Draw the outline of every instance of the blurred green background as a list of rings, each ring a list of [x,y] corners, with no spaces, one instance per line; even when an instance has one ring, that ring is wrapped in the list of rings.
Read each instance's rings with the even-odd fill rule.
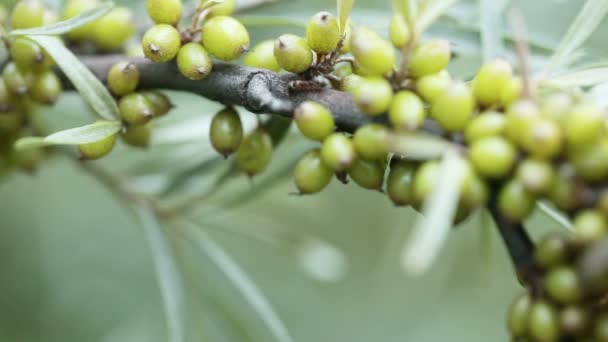
[[[205,204],[199,227],[213,236],[261,288],[297,342],[321,341],[507,341],[503,313],[519,289],[504,250],[495,233],[482,229],[479,216],[455,230],[431,271],[418,279],[405,274],[399,266],[399,254],[416,216],[410,209],[394,209],[384,195],[334,183],[327,191],[312,197],[289,196],[294,189],[286,169],[309,145],[295,135],[277,150],[272,169],[254,183],[254,194],[246,177],[239,177]],[[116,200],[110,192],[68,160],[55,157],[33,175],[15,174],[0,184],[0,341],[102,341],[167,341],[160,293],[146,237],[126,205]],[[190,341],[273,341],[261,319],[227,278],[176,227],[166,227],[177,255],[188,291]],[[171,176],[212,156],[204,131],[210,117],[221,106],[188,94],[172,94],[178,109],[156,129],[155,144],[149,153],[120,148],[100,164],[123,176],[143,191],[154,192]],[[453,40],[458,54],[452,73],[467,78],[480,62],[477,1],[462,1],[430,33]],[[510,2],[525,13],[532,41],[553,49],[584,1],[541,0],[525,1]],[[302,34],[301,27],[269,25],[266,16],[281,16],[300,23],[319,10],[334,10],[335,2],[316,0],[285,0],[242,11],[243,21],[250,24],[254,42],[288,31]],[[56,129],[90,122],[92,118],[75,94],[66,95],[53,109],[40,110],[39,115]],[[389,1],[356,0],[354,20],[386,31]],[[182,192],[201,192],[210,186],[224,165],[196,175]],[[608,52],[603,41],[608,25],[603,25],[590,41],[585,52],[598,59]],[[535,235],[542,229],[556,229],[538,215],[528,225]],[[244,193],[250,196],[243,204],[227,209],[222,205]],[[144,18],[143,1],[116,1],[136,8],[140,20]],[[538,50],[537,62],[543,62],[542,49]],[[241,113],[250,123],[255,120],[245,112]]]

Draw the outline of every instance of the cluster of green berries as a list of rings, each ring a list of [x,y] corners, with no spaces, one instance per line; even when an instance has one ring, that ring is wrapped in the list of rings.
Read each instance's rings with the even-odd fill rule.
[[[178,68],[184,77],[193,80],[201,80],[205,78],[211,73],[213,66],[212,56],[223,61],[231,61],[237,59],[249,49],[249,34],[246,28],[237,20],[230,15],[234,9],[234,1],[229,1],[207,8],[209,1],[202,1],[198,6],[190,28],[179,30],[178,25],[182,17],[182,0],[146,0],[148,14],[156,24],[143,35],[142,46],[145,56],[154,62],[161,63],[176,60]],[[200,24],[202,18],[206,19]]]
[[[608,341],[608,308],[606,304],[606,295],[608,291],[608,260],[606,250],[608,240],[604,237],[591,241],[577,234],[568,238],[558,235],[552,234],[540,241],[535,251],[534,262],[539,271],[536,286],[514,300],[508,312],[507,323],[509,331],[514,341],[538,341],[542,342],[561,341]],[[590,220],[599,218],[586,218]]]

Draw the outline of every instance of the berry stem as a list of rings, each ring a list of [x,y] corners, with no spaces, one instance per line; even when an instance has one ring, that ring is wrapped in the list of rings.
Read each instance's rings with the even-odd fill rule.
[[[523,86],[522,94],[524,98],[531,99],[532,97],[532,90],[529,65],[529,48],[527,42],[527,34],[525,22],[522,14],[516,10],[512,10],[509,15],[510,19],[510,24],[514,34],[514,43],[517,55]]]

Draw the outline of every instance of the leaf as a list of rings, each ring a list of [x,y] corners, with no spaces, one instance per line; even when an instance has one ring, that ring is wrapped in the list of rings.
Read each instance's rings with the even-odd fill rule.
[[[426,133],[404,133],[400,134],[394,134],[389,137],[389,151],[395,153],[399,154],[409,159],[416,160],[427,160],[439,158],[445,152],[447,148],[451,146],[451,143],[437,136]]]
[[[608,66],[604,64],[605,65],[598,65],[590,66],[568,71],[552,76],[547,79],[542,81],[544,85],[560,87],[561,88],[583,87],[594,86],[603,83],[608,82]]]
[[[46,137],[28,137],[20,139],[15,143],[15,149],[23,149],[56,145],[76,145],[92,143],[102,140],[120,131],[122,124],[118,121],[101,121],[93,124],[57,132]]]
[[[188,223],[185,227],[190,239],[218,268],[231,282],[234,287],[238,290],[249,304],[257,313],[277,341],[282,342],[291,342],[293,340],[284,324],[277,314],[268,300],[262,292],[243,270],[238,265],[224,250],[221,246],[211,239],[211,237],[193,224]]]
[[[486,61],[491,60],[501,55],[502,55],[504,49],[503,38],[503,18],[502,14],[506,8],[510,0],[479,0],[480,22],[480,27],[482,50],[483,59]]]
[[[439,18],[444,14],[445,14],[450,7],[455,4],[459,0],[436,0],[434,1],[428,2],[423,11],[419,15],[416,20],[416,28],[419,34],[423,33],[427,29]]]
[[[540,211],[542,213],[556,223],[570,232],[574,232],[574,227],[572,223],[568,218],[561,213],[551,205],[546,202],[542,201],[537,201],[536,205]]]
[[[44,48],[56,62],[63,72],[79,92],[81,96],[93,109],[99,116],[107,120],[111,120],[119,117],[119,109],[113,97],[106,88],[93,74],[85,65],[81,63],[75,55],[70,50],[65,47],[60,39],[56,37],[46,36],[27,36]]]
[[[579,12],[577,16],[570,26],[548,63],[545,70],[546,75],[565,66],[565,60],[567,60],[569,55],[579,48],[589,37],[596,29],[608,12],[608,0],[588,0]]]
[[[434,187],[431,194],[424,204],[422,212],[423,217],[416,222],[413,233],[402,252],[402,264],[405,270],[412,274],[419,275],[427,271],[443,245],[450,229],[457,209],[460,192],[460,184],[466,169],[462,159],[455,150],[449,149],[442,160],[439,171],[438,182]]]
[[[340,33],[343,34],[351,11],[354,3],[354,0],[337,0],[337,10],[339,21]]]
[[[22,35],[61,35],[83,26],[100,18],[109,12],[114,7],[114,3],[110,1],[90,10],[86,11],[79,15],[69,19],[45,26],[26,29],[20,29],[11,31],[9,34],[13,36]]]
[[[184,289],[175,259],[168,240],[155,215],[150,208],[143,206],[139,206],[134,209],[138,219],[143,229],[149,244],[152,255],[162,297],[165,311],[165,316],[169,338],[168,342],[185,342],[187,333],[186,326],[186,310]]]

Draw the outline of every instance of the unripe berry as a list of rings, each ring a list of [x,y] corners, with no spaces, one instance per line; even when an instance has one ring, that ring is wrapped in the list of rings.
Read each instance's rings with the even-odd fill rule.
[[[532,302],[529,295],[526,293],[519,296],[511,305],[508,314],[507,324],[510,332],[513,337],[522,337],[526,335],[528,331],[528,327],[529,315]]]
[[[47,71],[43,73],[38,75],[37,75],[34,82],[29,90],[29,94],[33,100],[47,105],[54,104],[60,95],[63,89],[62,84],[60,80],[56,74],[52,71]]]
[[[415,172],[415,167],[413,164],[395,157],[391,161],[387,182],[387,193],[392,202],[397,206],[402,206],[414,204],[413,193],[413,183]]]
[[[208,17],[210,18],[216,16],[229,16],[233,14],[236,8],[236,0],[225,0],[220,3],[216,4],[211,7],[210,6]],[[207,0],[202,0],[199,2],[203,2]]]
[[[505,83],[502,88],[500,95],[500,104],[505,108],[511,105],[516,101],[520,99],[523,91],[523,83],[520,77],[512,76]]]
[[[256,45],[244,58],[243,64],[248,66],[265,69],[273,71],[278,71],[282,68],[278,63],[274,55],[274,40],[266,40]]]
[[[603,313],[595,318],[595,322],[593,330],[593,337],[592,341],[600,342],[604,342],[608,341],[608,313]]]
[[[458,82],[454,82],[433,102],[431,108],[432,116],[445,131],[452,132],[464,130],[470,119],[473,114],[475,103],[471,90],[464,83]]]
[[[522,145],[527,152],[536,157],[549,159],[558,155],[562,149],[562,133],[558,125],[553,121],[545,119],[537,120],[529,126],[528,131],[523,133]]]
[[[468,174],[464,178],[461,185],[461,191],[460,196],[461,206],[471,209],[475,209],[483,206],[487,203],[489,195],[489,188],[487,183],[478,175],[473,170],[473,166],[467,163]]]
[[[414,130],[418,129],[424,122],[426,118],[426,112],[422,100],[414,93],[410,91],[400,91],[394,96],[389,109],[389,120],[392,126],[397,129]]]
[[[216,114],[212,120],[209,134],[211,143],[215,150],[226,157],[236,151],[239,147],[242,141],[243,135],[243,129],[240,117],[235,109],[231,107],[227,107]]]
[[[355,74],[351,74],[343,78],[340,85],[340,90],[351,93],[351,94],[355,92],[359,87],[359,84],[364,78],[360,76]]]
[[[419,207],[423,204],[430,195],[434,188],[437,183],[439,175],[440,169],[440,164],[436,161],[429,161],[422,164],[416,171],[414,176],[413,185],[413,197],[415,205]]]
[[[151,128],[147,123],[142,125],[127,125],[124,130],[121,134],[123,141],[129,145],[134,147],[145,148],[149,146],[151,138]]]
[[[358,27],[353,30],[351,41],[352,52],[357,62],[368,74],[368,76],[381,76],[392,71],[396,60],[394,48],[391,44],[381,37],[375,32],[368,28],[364,27]]]
[[[377,160],[372,161],[360,158],[358,158],[349,169],[348,173],[350,177],[355,183],[363,188],[373,190],[381,190],[384,178],[385,168],[385,162]]]
[[[24,29],[42,26],[44,19],[44,10],[45,12],[44,4],[39,0],[22,0],[17,3],[13,9],[11,17],[11,25],[13,29]]]
[[[244,138],[237,152],[237,159],[240,169],[252,177],[260,173],[266,169],[271,160],[273,147],[271,137],[265,130],[258,128]]]
[[[2,5],[0,5],[0,26],[4,26],[8,23],[7,22],[9,15],[7,8]]]
[[[151,19],[157,24],[168,24],[174,26],[178,23],[181,18],[182,12],[182,0],[147,0],[146,5],[147,11]]]
[[[560,327],[562,332],[567,335],[574,336],[582,336],[586,332],[590,322],[590,318],[586,308],[578,306],[567,306],[559,312]]]
[[[10,157],[11,164],[20,169],[26,172],[35,172],[38,166],[45,156],[43,149],[26,149],[24,150],[13,150]]]
[[[230,61],[239,58],[249,47],[250,40],[248,31],[239,21],[234,18],[225,16],[217,16],[206,21],[202,28],[203,32],[202,37],[203,44],[210,53],[217,58],[224,61]]]
[[[525,190],[523,184],[516,180],[511,180],[503,186],[499,193],[498,202],[498,206],[502,214],[513,221],[519,222],[527,217],[534,207],[535,201],[535,196]]]
[[[470,158],[475,168],[482,176],[492,178],[500,178],[504,177],[511,171],[516,161],[517,155],[517,151],[513,145],[505,139],[501,137],[496,136],[481,139],[473,143],[470,149]]]
[[[306,28],[306,39],[308,44],[313,50],[319,54],[327,54],[335,50],[341,37],[338,20],[335,16],[327,12],[319,12],[311,18]]]
[[[320,149],[314,149],[306,154],[297,164],[294,173],[294,178],[296,186],[301,194],[311,194],[319,192],[325,188],[332,180],[334,173],[327,165],[325,165],[322,159]]]
[[[151,104],[141,93],[132,93],[120,98],[119,105],[120,113],[122,120],[128,124],[135,125],[140,125],[146,123],[153,118],[154,112]]]
[[[333,69],[332,74],[342,79],[353,74],[353,68],[351,63],[347,62],[339,62],[334,65]]]
[[[15,63],[11,62],[12,63],[7,64],[2,72],[2,76],[8,90],[12,93],[21,96],[26,94],[33,83],[34,79],[34,75],[31,71],[27,70],[22,70],[17,67]]]
[[[10,108],[11,107],[12,95],[7,86],[3,78],[0,77],[0,113],[7,112]]]
[[[537,105],[533,101],[524,99],[513,103],[508,109],[506,113],[506,117],[505,134],[508,139],[516,143],[521,144],[525,135],[525,132],[529,132],[531,127],[540,117],[540,111]]]
[[[579,281],[576,273],[571,267],[561,266],[550,271],[547,275],[545,281],[545,287],[548,293],[553,299],[562,304],[574,304],[582,298],[583,294],[583,290]]]
[[[388,143],[389,137],[387,128],[383,125],[379,124],[367,124],[357,129],[353,137],[353,141],[357,154],[368,160],[380,160],[385,158],[388,151]]]
[[[595,142],[603,126],[604,116],[600,108],[592,104],[582,103],[573,107],[566,116],[563,124],[565,136],[568,143],[572,146],[582,146]]]
[[[309,69],[313,62],[313,53],[311,49],[304,38],[291,34],[283,34],[274,42],[274,55],[279,65],[287,71],[295,73],[301,73]]]
[[[201,80],[207,77],[211,73],[213,65],[211,58],[203,46],[198,43],[189,43],[183,46],[182,46],[177,56],[177,65],[182,75],[191,80]]]
[[[7,140],[12,140],[12,138],[16,137],[19,133],[23,124],[24,118],[19,112],[8,112],[4,113],[0,113],[0,141],[4,141],[4,138],[10,138]]]
[[[150,103],[152,107],[153,115],[155,117],[160,117],[168,114],[170,110],[174,107],[170,100],[166,95],[161,92],[157,91],[146,91],[141,93]]]
[[[123,96],[135,91],[139,83],[140,76],[140,72],[135,64],[123,61],[117,63],[112,66],[108,73],[107,78],[108,87],[113,94],[117,96]]]
[[[530,309],[529,318],[529,333],[536,341],[545,342],[557,341],[559,336],[559,319],[555,308],[547,302],[540,300],[533,303]]]
[[[340,133],[333,133],[326,138],[322,144],[321,153],[324,163],[334,171],[337,172],[342,172],[347,170],[353,164],[357,157],[354,145],[351,139]]]
[[[175,27],[165,24],[158,24],[147,31],[143,37],[142,44],[145,56],[154,62],[166,62],[175,58],[179,51],[181,44],[180,34]]]
[[[444,40],[434,40],[432,41],[426,42],[419,45],[415,48],[410,58],[408,68],[411,75],[415,78],[419,78],[428,75],[435,74],[445,69],[449,62],[451,55],[451,51],[449,42]]]
[[[576,188],[574,180],[572,179],[560,176],[555,179],[555,180],[553,185],[549,192],[548,197],[558,208],[569,211],[573,209],[576,205]]]
[[[563,125],[565,117],[573,106],[573,101],[572,97],[568,94],[562,92],[558,92],[550,95],[543,99],[541,105],[541,114],[545,117],[559,124]]]
[[[95,160],[100,158],[110,153],[114,146],[117,139],[118,134],[114,134],[99,141],[87,144],[79,145],[79,149],[82,159],[91,160]]]
[[[442,71],[436,74],[427,75],[420,78],[416,81],[416,87],[417,91],[427,102],[432,103],[442,95],[445,91],[452,83],[451,78],[449,74],[446,70],[442,70]]]
[[[67,0],[65,3],[62,15],[62,20],[66,20],[74,17],[86,11],[94,9],[99,4],[97,0]],[[67,33],[68,40],[77,41],[90,39],[93,39],[95,27],[96,22],[92,22],[73,30]]]
[[[134,34],[136,30],[134,17],[130,9],[123,7],[116,7],[103,17],[96,21],[94,27],[94,34],[93,38],[96,45],[101,49],[109,51],[120,49],[130,37]]]
[[[539,195],[548,193],[552,188],[556,175],[552,164],[546,161],[535,159],[527,159],[519,163],[516,172],[516,178],[523,184],[527,191]]]
[[[391,85],[387,80],[381,77],[364,77],[352,91],[354,101],[363,112],[371,116],[377,116],[387,111],[391,103],[393,92]]]
[[[333,117],[331,113],[327,108],[320,104],[312,101],[306,101],[299,105],[294,112],[294,119],[301,133],[308,138],[313,140],[322,141],[332,133],[335,131],[335,125]]]
[[[559,235],[553,234],[542,239],[537,245],[537,247],[534,253],[534,261],[540,266],[546,269],[553,268],[565,264],[569,258],[568,244],[565,238]]]
[[[466,141],[470,144],[481,139],[493,136],[500,136],[504,131],[506,122],[504,114],[492,111],[487,111],[481,113],[470,121],[465,130],[465,135]]]
[[[40,46],[30,39],[23,37],[18,37],[11,43],[10,50],[10,54],[12,59],[19,68],[24,69],[31,69],[38,72],[50,68],[53,63],[52,58],[48,55],[45,52]]]
[[[592,182],[603,181],[608,175],[608,139],[604,138],[594,144],[585,147],[571,148],[568,152],[568,157],[575,170],[577,175],[585,180]]]
[[[574,234],[574,240],[580,243],[586,244],[587,243],[592,243],[601,240],[608,232],[608,224],[606,220],[600,212],[596,210],[583,210],[574,217],[573,222],[575,231]]]
[[[512,77],[512,68],[510,64],[503,60],[494,60],[483,65],[475,77],[472,82],[472,87],[474,95],[478,103],[483,106],[489,106],[499,104],[501,95],[503,89],[507,83]]]
[[[411,36],[410,30],[404,18],[399,14],[393,14],[390,21],[389,26],[389,35],[392,43],[396,48],[400,49],[406,46]]]

